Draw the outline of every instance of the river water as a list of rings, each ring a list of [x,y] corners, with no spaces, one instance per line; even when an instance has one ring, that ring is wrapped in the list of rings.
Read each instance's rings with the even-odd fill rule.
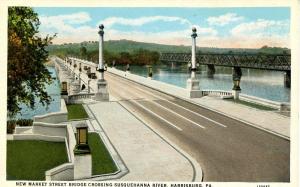
[[[45,114],[49,112],[56,112],[60,110],[60,97],[61,99],[60,90],[60,85],[59,81],[56,77],[56,71],[54,67],[47,67],[50,72],[52,77],[55,78],[52,83],[53,84],[47,85],[46,84],[46,89],[49,95],[51,96],[52,100],[49,106],[47,107],[42,105],[39,101],[39,99],[36,99],[35,109],[32,109],[23,104],[20,105],[22,109],[21,108],[21,113],[17,114],[15,118],[18,119],[22,118],[23,119],[31,119],[36,115],[40,115]]]
[[[262,98],[275,101],[282,102],[290,102],[290,89],[284,86],[284,72],[276,71],[272,71],[252,69],[245,69],[245,68],[241,70],[243,74],[241,80],[240,86],[242,90],[241,93]],[[232,79],[232,68],[226,67],[215,66],[216,72],[213,78],[209,78],[207,75],[207,66],[201,65],[197,74],[200,81],[200,85],[201,89],[206,90],[222,90],[231,91],[233,86]],[[187,67],[180,66],[171,68],[166,66],[153,66],[153,79],[185,88],[186,86],[186,80],[189,78],[190,74]],[[147,75],[147,68],[144,66],[130,66],[131,73],[146,77]],[[116,68],[121,70],[125,70],[125,66],[117,66]]]
[[[261,70],[249,69],[242,69],[243,73],[240,85],[243,93],[245,94],[280,102],[290,102],[290,89],[284,86],[284,73],[282,72]],[[216,72],[213,78],[209,78],[207,75],[207,70],[206,66],[200,66],[197,76],[200,80],[200,88],[206,90],[222,90],[231,91],[233,85],[232,80],[232,69],[228,67],[220,67],[216,66]],[[25,119],[32,119],[36,115],[41,115],[50,112],[56,112],[60,110],[60,84],[58,79],[55,79],[52,84],[46,86],[47,91],[53,100],[48,107],[42,105],[37,98],[34,110],[22,104],[21,105],[22,110],[20,114],[16,115],[16,119],[22,118]],[[153,66],[153,79],[185,88],[186,86],[186,80],[189,78],[190,74],[186,67],[174,67],[172,68],[164,66]],[[147,77],[147,68],[144,66],[130,66],[130,72],[142,76]],[[48,69],[51,73],[52,77],[56,78],[56,72],[54,67],[48,67]],[[117,66],[117,69],[125,70],[125,66]]]

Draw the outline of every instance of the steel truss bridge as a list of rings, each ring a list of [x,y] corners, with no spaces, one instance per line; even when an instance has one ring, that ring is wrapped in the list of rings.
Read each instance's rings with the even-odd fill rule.
[[[243,68],[262,69],[266,70],[285,71],[291,71],[291,56],[283,54],[281,55],[254,54],[196,54],[196,62],[202,65],[213,65],[217,66],[238,67]],[[160,61],[164,62],[187,63],[191,63],[191,53],[161,53],[160,57]]]

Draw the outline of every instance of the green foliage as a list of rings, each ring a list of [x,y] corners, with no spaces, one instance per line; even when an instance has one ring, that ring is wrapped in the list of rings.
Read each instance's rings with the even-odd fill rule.
[[[111,40],[104,42],[104,56],[106,64],[111,64],[115,60],[119,64],[126,64],[128,63],[136,65],[146,65],[156,63],[158,63],[160,53],[166,52],[183,53],[191,53],[191,47],[182,45],[178,46],[172,45],[167,45],[151,43],[138,42],[127,40]],[[77,56],[81,58],[85,58],[81,54],[80,49],[83,44],[87,50],[87,59],[94,62],[98,62],[98,42],[94,41],[87,41],[89,42],[75,43],[71,43],[60,45],[51,45],[47,48],[52,55],[56,55],[60,57],[71,56]],[[197,47],[197,54],[221,54],[225,53],[234,54],[253,54],[257,53],[266,54],[290,54],[290,49],[284,48],[263,46],[265,47],[258,49],[230,48],[225,48]]]
[[[97,133],[89,133],[88,142],[89,145],[91,150],[92,158],[92,173],[93,175],[97,175],[104,174],[113,173],[117,171],[117,168],[114,162],[106,148],[101,139]]]
[[[46,62],[48,55],[48,51],[45,49],[47,45],[51,43],[52,37],[47,36],[44,38],[39,37],[38,30],[40,24],[37,13],[32,10],[32,8],[24,7],[9,7],[8,12],[8,85],[7,97],[8,103],[7,107],[9,117],[12,117],[20,111],[19,103],[23,103],[34,109],[35,99],[37,97],[43,105],[49,104],[51,99],[45,90],[45,84],[50,84],[52,80],[49,72],[44,64]]]
[[[33,122],[33,120],[31,119],[19,119],[17,120],[11,120],[7,121],[7,132],[8,134],[12,134],[14,130],[16,125],[21,126],[32,126]]]
[[[12,141],[7,141],[7,180],[45,180],[45,173],[46,171],[64,163],[68,162],[67,154],[66,150],[65,143],[59,142],[51,142],[32,140],[25,140],[19,141],[16,140]]]
[[[87,50],[85,46],[84,48],[83,44],[80,49],[80,56],[84,59],[88,58],[87,57]]]
[[[82,105],[83,104],[69,104],[71,105],[67,105],[68,114],[68,118],[69,120],[78,119],[83,119],[88,118],[88,116],[85,110]]]
[[[274,47],[270,47],[266,45],[262,47],[258,50],[259,53],[266,54],[291,54],[291,53],[290,49],[286,48]]]
[[[125,45],[122,49],[118,50],[119,46],[117,50],[110,46],[111,40],[110,42],[105,43],[104,56],[105,63],[111,65],[113,61],[120,65],[132,64],[133,65],[149,65],[153,64],[158,63],[159,59],[159,53],[155,51],[148,50],[148,49],[132,47],[126,48]],[[97,63],[99,56],[98,48],[96,47],[98,43],[87,42],[89,43],[73,44],[66,44],[54,47],[52,45],[48,48],[52,55],[56,55],[62,58],[69,56],[77,56],[78,58],[87,59],[90,61]],[[115,42],[113,42],[113,46],[115,46]],[[126,50],[131,49],[133,50]]]

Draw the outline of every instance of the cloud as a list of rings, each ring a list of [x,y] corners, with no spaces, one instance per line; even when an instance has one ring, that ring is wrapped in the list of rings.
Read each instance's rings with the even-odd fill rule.
[[[123,31],[112,29],[107,29],[105,37],[107,38],[105,39],[116,40],[125,39],[143,42],[156,43],[160,44],[179,45],[190,45],[191,43],[191,33],[192,33],[190,28],[182,30],[174,31],[153,32],[131,31]],[[217,33],[217,31],[210,28],[203,28],[199,26],[196,26],[199,38],[203,38],[215,36]]]
[[[47,35],[44,33],[55,34],[53,33],[58,33],[58,34],[57,38],[53,41],[56,42],[62,40],[62,38],[71,35],[73,35],[82,39],[86,39],[87,37],[87,33],[91,33],[92,32],[96,33],[98,29],[83,25],[86,23],[90,21],[91,19],[89,14],[85,12],[79,12],[77,13],[65,15],[49,16],[45,16],[43,15],[39,17],[39,19],[41,23],[40,30],[42,33],[42,35]]]
[[[98,23],[105,23],[105,40],[115,40],[124,39],[144,42],[177,45],[191,45],[191,33],[192,23],[185,19],[179,17],[157,16],[151,17],[142,17],[129,19],[129,18],[114,17],[106,18]],[[210,27],[204,27],[200,25],[194,25],[197,29],[197,46],[206,47],[222,47],[235,48],[239,47],[244,48],[256,48],[265,45],[272,46],[289,47],[289,22],[284,20],[280,21],[264,20],[261,19],[256,21],[246,23],[242,23],[233,28],[229,33],[223,36],[219,36],[218,30]],[[53,42],[57,44],[68,43],[72,42],[95,41],[99,40],[98,28],[85,24],[91,20],[91,19],[88,13],[80,12],[76,14],[52,16],[40,16],[41,25],[40,30],[43,37],[47,34],[59,33]],[[176,22],[181,24],[181,30],[166,30],[162,32],[146,31],[141,31],[138,27],[130,31],[126,31],[114,29],[112,26],[119,24],[134,26],[138,26],[157,21]]]
[[[240,16],[239,16],[235,13],[229,13],[216,17],[208,17],[207,22],[210,24],[208,25],[213,25],[222,26],[226,25],[232,22],[235,22],[240,21],[244,19],[244,17]]]
[[[80,24],[85,23],[91,20],[91,19],[88,13],[84,12],[79,12],[77,13],[64,15],[50,16],[45,16],[43,15],[39,17],[41,23],[46,25],[48,24],[52,24],[56,22],[62,23],[62,22],[70,24]]]
[[[191,22],[186,19],[181,18],[179,17],[161,16],[150,16],[146,17],[133,18],[115,17],[110,17],[105,19],[100,22],[99,23],[99,24],[103,24],[105,27],[110,28],[115,25],[120,24],[118,25],[137,26],[141,26],[145,24],[158,21],[171,22],[177,22],[181,24],[184,24],[191,25]]]
[[[242,23],[233,28],[230,32],[232,35],[239,36],[247,36],[251,35],[258,36],[265,36],[280,35],[284,34],[289,33],[289,21],[287,20],[283,20],[277,21],[271,20],[259,19],[257,20],[252,22]]]
[[[43,16],[45,15],[40,16],[39,19],[41,23],[41,30],[46,31],[51,31],[59,33],[73,33],[75,28],[74,29],[73,25],[81,25],[85,23],[90,21],[91,19],[88,13],[84,12],[80,12],[78,13],[70,14],[66,15],[48,16]],[[84,26],[80,26],[84,28],[86,27]]]

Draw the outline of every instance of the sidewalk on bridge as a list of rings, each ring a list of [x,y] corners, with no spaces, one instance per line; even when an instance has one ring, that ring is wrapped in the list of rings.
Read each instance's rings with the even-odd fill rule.
[[[90,103],[85,105],[98,121],[96,129],[103,129],[107,135],[127,167],[130,172],[118,180],[124,181],[185,181],[190,182],[194,180],[197,181],[201,181],[202,177],[202,172],[200,166],[187,155],[172,146],[145,124],[139,120],[117,102],[109,101],[111,102],[104,102]]]
[[[194,103],[205,107],[231,117],[239,120],[244,122],[248,124],[262,129],[286,138],[290,138],[290,117],[284,116],[273,111],[266,111],[254,108],[224,100],[218,97],[205,96],[201,98],[193,98],[195,99],[185,98]]]

